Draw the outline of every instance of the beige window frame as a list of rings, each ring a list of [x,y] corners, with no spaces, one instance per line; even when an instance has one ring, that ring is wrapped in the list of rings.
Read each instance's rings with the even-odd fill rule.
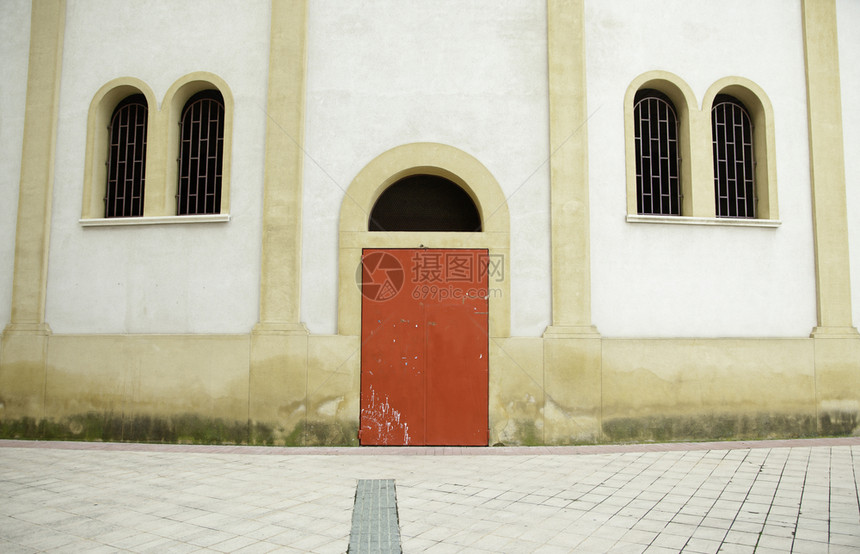
[[[105,84],[95,95],[90,105],[87,122],[87,140],[81,217],[79,223],[86,227],[104,226],[226,222],[230,220],[230,177],[232,153],[232,134],[234,103],[232,94],[226,82],[215,74],[204,72],[195,72],[178,79],[167,92],[159,108],[153,91],[144,81],[131,77],[122,77]],[[186,103],[195,93],[213,88],[221,93],[225,107],[221,200],[220,213],[183,216],[176,215],[176,197],[178,182],[179,120]],[[103,200],[106,188],[107,127],[111,114],[118,103],[131,94],[143,94],[146,98],[149,111],[148,116],[146,174],[143,217],[105,218]]]
[[[742,102],[751,117],[753,129],[753,151],[755,155],[755,164],[754,175],[756,195],[756,220],[779,220],[775,155],[774,116],[773,109],[767,96],[761,88],[750,80],[739,77],[726,77],[713,84],[706,93],[703,100],[703,114],[707,116],[708,136],[710,142],[711,110],[717,95],[723,94],[733,97]]]
[[[748,79],[734,76],[718,80],[707,90],[700,110],[691,88],[678,76],[666,71],[650,71],[639,76],[629,85],[624,98],[627,208],[627,221],[633,223],[653,223],[773,227],[779,227],[775,162],[774,113],[768,97],[760,87]],[[655,89],[669,97],[675,106],[679,129],[680,181],[682,198],[680,215],[641,215],[637,210],[634,104],[635,93],[642,89]],[[755,181],[757,201],[755,219],[717,218],[715,209],[711,120],[711,105],[718,94],[729,94],[744,103],[753,121],[756,158]]]

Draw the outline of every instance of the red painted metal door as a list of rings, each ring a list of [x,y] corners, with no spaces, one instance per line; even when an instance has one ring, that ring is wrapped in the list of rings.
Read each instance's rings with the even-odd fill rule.
[[[362,316],[360,443],[366,445],[486,445],[488,440],[488,326],[487,251],[458,249],[364,249],[361,268]]]

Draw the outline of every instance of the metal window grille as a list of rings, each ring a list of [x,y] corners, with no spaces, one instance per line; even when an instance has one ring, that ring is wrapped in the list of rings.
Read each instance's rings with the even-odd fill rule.
[[[637,93],[634,108],[636,177],[637,189],[637,209],[639,214],[681,215],[681,192],[679,172],[678,121],[674,108],[668,97],[656,90],[645,89]]]
[[[753,149],[753,127],[748,111],[736,98],[720,94],[715,100],[712,110],[712,131],[716,217],[756,218],[756,202],[754,177],[755,165]]]
[[[143,216],[148,108],[145,96],[139,94],[128,97],[118,104],[113,113],[108,127],[109,145],[106,165],[107,171],[106,194],[104,198],[105,210],[105,217],[126,217]]]
[[[216,91],[204,91],[193,96],[184,107],[180,123],[180,134],[179,177],[177,199],[177,215],[183,215],[220,213],[221,197],[224,122],[224,105],[222,96]]]

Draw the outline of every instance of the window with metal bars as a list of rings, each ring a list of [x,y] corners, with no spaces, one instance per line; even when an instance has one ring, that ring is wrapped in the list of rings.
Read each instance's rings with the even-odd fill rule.
[[[221,93],[215,90],[206,90],[193,95],[184,106],[180,122],[179,178],[177,197],[177,215],[210,214],[220,213],[224,132],[224,102]]]
[[[126,98],[119,103],[114,110],[108,127],[109,145],[106,164],[107,172],[106,193],[104,199],[106,218],[143,216],[148,108],[146,98],[141,93]]]
[[[642,89],[637,92],[634,101],[635,151],[637,197],[637,209],[639,214],[664,215],[681,215],[681,190],[679,168],[679,136],[678,120],[674,106],[668,96],[654,89]]]
[[[711,111],[716,217],[756,218],[755,163],[753,155],[753,127],[749,112],[741,102],[732,96],[717,94]]]

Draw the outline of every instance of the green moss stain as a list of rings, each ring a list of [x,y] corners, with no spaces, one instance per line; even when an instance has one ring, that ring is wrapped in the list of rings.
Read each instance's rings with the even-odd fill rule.
[[[534,421],[521,419],[517,419],[508,427],[506,427],[506,431],[504,435],[504,440],[494,443],[493,446],[539,446],[544,444],[542,432]],[[508,430],[512,427],[513,431]]]
[[[264,423],[256,422],[249,425],[249,444],[256,445],[273,446],[275,443],[275,434],[272,426]]]
[[[834,411],[821,413],[819,420],[820,434],[828,436],[837,436],[854,435],[855,431],[858,427],[858,415],[856,412]]]
[[[518,425],[518,432],[520,444],[524,446],[535,446],[543,444],[542,432],[537,427],[534,421],[521,421]]]
[[[712,414],[710,415],[650,417],[644,418],[615,418],[604,421],[603,426],[604,442],[661,442],[691,440],[734,440],[807,437],[817,435],[815,417],[801,414],[793,415],[759,414],[753,415],[730,415]]]
[[[330,421],[308,421],[297,423],[284,440],[286,445],[297,446],[358,446],[358,422]]]
[[[18,419],[0,421],[0,438],[8,439],[29,438],[42,438],[47,430],[44,428],[50,424],[44,420],[38,421],[33,418],[26,417]]]
[[[184,414],[168,417],[141,415],[130,417],[124,417],[109,413],[88,413],[75,415],[59,420],[36,420],[32,418],[0,421],[0,437],[51,440],[68,440],[169,443],[220,444],[274,444],[274,437],[270,427],[245,421],[235,421],[218,418],[208,418],[193,414]]]
[[[163,443],[280,445],[293,446],[358,446],[358,421],[303,421],[287,430],[268,423],[230,420],[187,414],[165,417],[143,415],[124,417],[109,413],[84,413],[57,420],[25,418],[0,420],[0,438],[11,439],[70,440]],[[823,436],[852,436],[860,424],[857,413],[827,412],[817,418],[805,414],[789,415],[783,414],[675,416],[607,419],[603,424],[603,443],[717,440],[742,440]],[[535,446],[544,444],[541,431],[533,421],[517,421],[516,432],[504,440],[505,445]]]

